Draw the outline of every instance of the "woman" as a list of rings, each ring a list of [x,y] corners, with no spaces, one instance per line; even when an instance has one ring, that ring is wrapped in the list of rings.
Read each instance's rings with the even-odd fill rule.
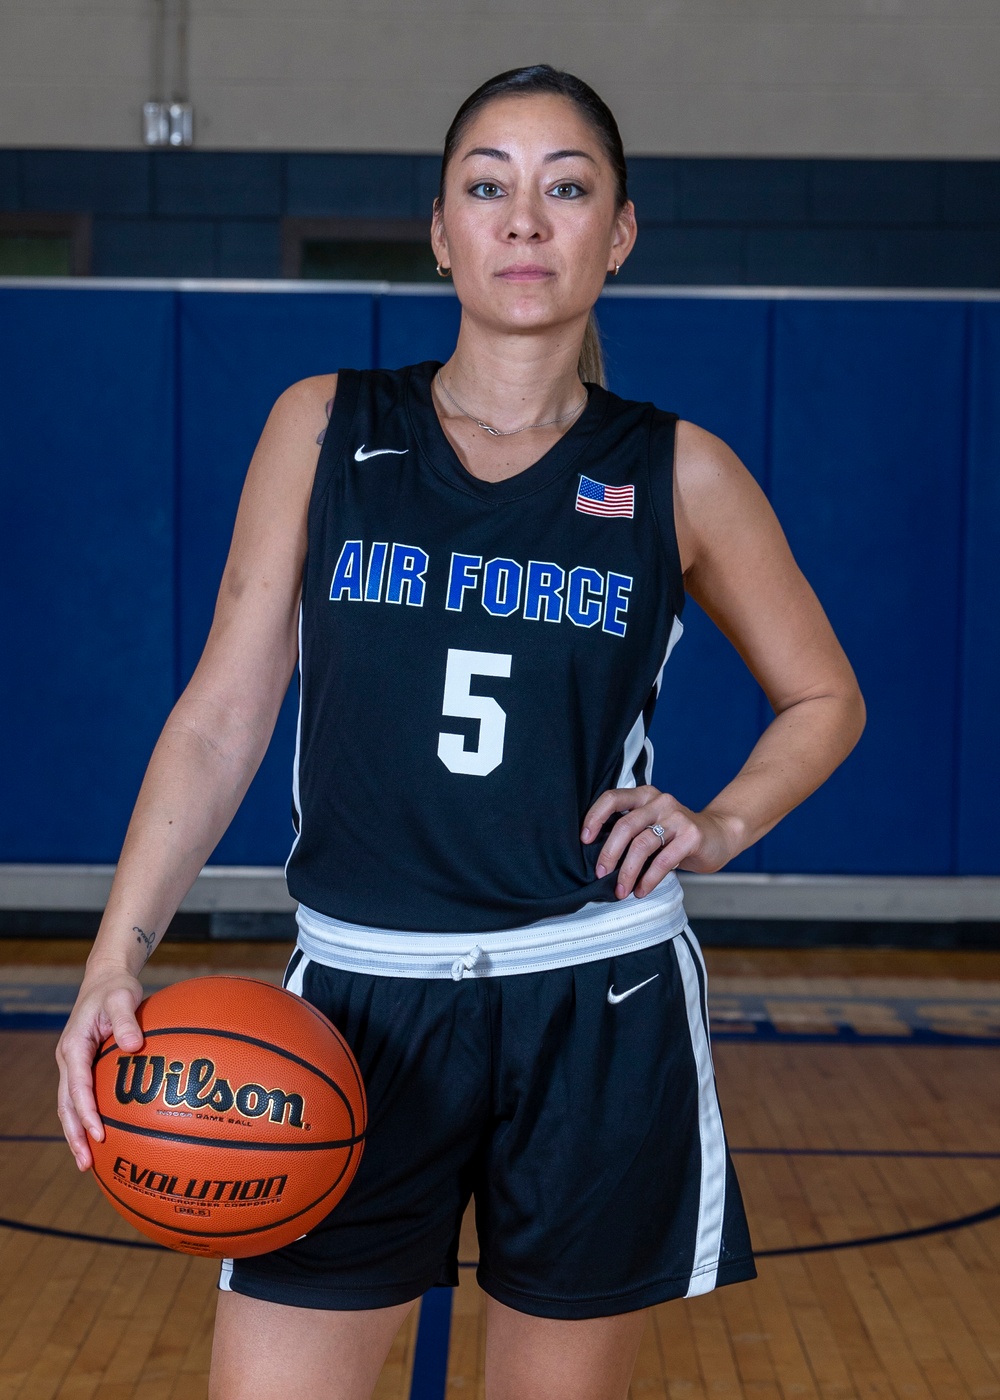
[[[299,825],[287,872],[301,931],[285,982],[329,1014],[355,1047],[369,1091],[370,1135],[357,1180],[328,1221],[289,1249],[224,1267],[212,1371],[215,1400],[369,1396],[395,1332],[416,1297],[436,1282],[455,1282],[458,1224],[474,1193],[488,1321],[487,1393],[502,1400],[624,1397],[649,1305],[755,1276],[744,1212],[723,1136],[707,1044],[704,968],[683,911],[675,869],[716,872],[814,790],[849,752],[863,727],[863,705],[852,671],[760,491],[733,453],[706,430],[603,390],[591,311],[607,274],[618,273],[637,237],[621,142],[611,112],[580,80],[539,66],[491,79],[462,106],[447,138],[431,246],[463,305],[459,341],[447,365],[309,379],[284,392],[271,413],[250,467],[212,629],[200,665],[159,739],[130,826],[110,901],[60,1053],[60,1117],[80,1169],[90,1166],[87,1134],[101,1138],[89,1069],[97,1040],[112,1030],[123,1050],[139,1048],[137,973],[239,805],[262,756],[298,656],[302,698],[293,790]],[[647,731],[663,665],[678,636],[685,587],[735,643],[776,712],[738,776],[701,812],[649,784]]]

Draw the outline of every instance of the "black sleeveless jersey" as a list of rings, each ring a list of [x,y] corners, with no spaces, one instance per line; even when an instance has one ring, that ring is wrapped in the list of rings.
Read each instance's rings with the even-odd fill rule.
[[[301,615],[299,727],[293,784],[297,835],[287,866],[288,890],[301,904],[338,919],[375,928],[446,932],[499,930],[574,911],[592,900],[614,900],[615,874],[596,879],[600,841],[581,845],[582,816],[602,790],[650,781],[652,753],[647,736],[664,662],[680,631],[683,586],[673,520],[672,481],[676,416],[588,385],[588,405],[566,434],[533,466],[499,483],[484,482],[466,471],[439,424],[430,392],[437,362],[393,371],[342,371],[310,501]]]

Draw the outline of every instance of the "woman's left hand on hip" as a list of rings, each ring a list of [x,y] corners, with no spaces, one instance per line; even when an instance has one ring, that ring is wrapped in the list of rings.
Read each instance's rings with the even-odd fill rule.
[[[697,813],[683,806],[674,797],[647,784],[639,787],[607,790],[595,801],[584,818],[581,840],[587,845],[596,839],[607,821],[617,812],[622,813],[605,839],[597,861],[597,874],[600,879],[621,863],[617,873],[616,895],[623,899],[633,892],[640,897],[649,893],[669,872],[678,868],[704,873],[716,872],[739,851],[731,832],[722,820],[706,812]]]

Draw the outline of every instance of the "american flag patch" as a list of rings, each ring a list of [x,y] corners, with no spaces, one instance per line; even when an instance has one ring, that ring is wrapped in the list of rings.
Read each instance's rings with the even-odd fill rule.
[[[580,512],[600,516],[614,516],[634,518],[634,485],[615,486],[607,485],[585,476],[581,476],[574,509]]]

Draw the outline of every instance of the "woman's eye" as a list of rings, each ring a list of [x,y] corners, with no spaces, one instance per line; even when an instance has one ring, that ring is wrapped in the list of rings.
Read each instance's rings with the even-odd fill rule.
[[[575,182],[569,181],[563,181],[553,188],[552,193],[560,198],[576,198],[586,193],[581,186]]]
[[[471,187],[470,193],[484,199],[493,199],[499,196],[502,192],[501,188],[496,184],[488,181],[481,181]]]

